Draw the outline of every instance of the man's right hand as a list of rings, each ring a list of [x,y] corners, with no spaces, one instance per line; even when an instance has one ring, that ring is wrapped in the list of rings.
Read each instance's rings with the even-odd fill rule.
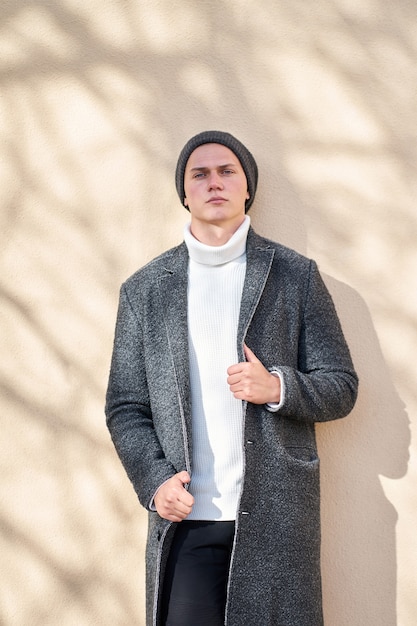
[[[159,515],[163,518],[173,522],[179,522],[183,520],[190,514],[194,502],[194,498],[183,486],[189,483],[191,479],[187,471],[183,471],[176,474],[161,485],[154,497],[154,504]]]

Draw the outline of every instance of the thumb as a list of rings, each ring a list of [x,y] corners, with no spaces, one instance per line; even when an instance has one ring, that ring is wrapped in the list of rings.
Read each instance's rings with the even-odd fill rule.
[[[248,362],[258,362],[258,360],[256,356],[250,348],[245,344],[244,345],[244,350],[245,356]]]
[[[180,481],[184,484],[189,483],[191,479],[190,476],[188,472],[184,470],[184,471],[178,473],[177,475]]]

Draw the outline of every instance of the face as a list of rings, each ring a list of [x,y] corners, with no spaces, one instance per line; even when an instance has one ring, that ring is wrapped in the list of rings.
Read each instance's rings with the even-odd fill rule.
[[[186,166],[184,177],[185,205],[189,208],[191,215],[191,226],[193,234],[199,238],[198,234],[212,227],[220,227],[233,234],[243,221],[245,214],[245,202],[249,197],[246,176],[238,158],[229,148],[220,144],[211,143],[201,145],[192,152]]]

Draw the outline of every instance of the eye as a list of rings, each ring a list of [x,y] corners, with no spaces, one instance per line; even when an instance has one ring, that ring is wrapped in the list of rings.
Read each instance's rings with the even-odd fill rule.
[[[235,172],[231,169],[227,168],[223,170],[222,169],[222,174],[227,175],[225,176],[231,175]]]
[[[204,177],[205,175],[205,173],[201,171],[197,172],[196,171],[193,175],[194,180],[195,179],[199,179]]]

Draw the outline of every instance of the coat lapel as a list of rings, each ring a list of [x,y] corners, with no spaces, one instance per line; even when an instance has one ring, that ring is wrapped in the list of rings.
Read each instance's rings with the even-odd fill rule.
[[[161,299],[161,308],[166,326],[171,356],[174,366],[178,386],[179,398],[187,429],[190,434],[190,392],[189,369],[187,312],[188,264],[188,254],[184,243],[175,249],[175,253],[168,259],[163,272],[159,279],[159,287]]]
[[[184,243],[177,248],[171,257],[167,259],[164,269],[159,278],[159,285],[161,308],[167,331],[171,355],[175,370],[181,407],[189,437],[191,433],[190,383],[189,370],[187,300],[188,278],[188,253]],[[238,354],[240,362],[245,360],[243,346],[247,331],[257,307],[270,271],[275,251],[270,247],[250,228],[248,235],[247,250],[247,266],[241,304],[237,336]]]
[[[275,251],[250,228],[248,235],[247,246],[247,266],[245,279],[242,296],[237,336],[238,354],[240,361],[244,361],[243,344],[250,324],[257,307],[266,283],[271,267]]]

